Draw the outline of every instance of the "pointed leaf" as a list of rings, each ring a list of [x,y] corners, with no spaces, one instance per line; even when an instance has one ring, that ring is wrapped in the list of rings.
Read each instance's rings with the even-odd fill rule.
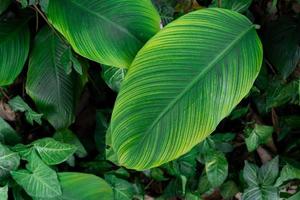
[[[5,120],[0,117],[0,142],[6,144],[10,145],[14,145],[20,142],[21,138],[18,134]]]
[[[12,151],[7,147],[3,145],[0,142],[0,180],[3,180],[9,175],[10,171],[15,170],[17,169],[20,163],[20,158],[17,153],[16,153]]]
[[[76,52],[81,55],[94,61],[102,63],[107,65],[121,67],[128,67],[138,51],[148,39],[152,37],[160,28],[160,19],[158,14],[150,0],[113,0],[67,0],[63,1],[59,0],[50,0],[47,11],[47,15],[49,20],[53,25],[70,43]]]
[[[11,174],[14,180],[20,185],[21,185],[24,189],[30,196],[44,198],[49,198],[58,196],[62,194],[59,181],[58,180],[56,172],[50,168],[45,164],[40,159],[37,154],[33,152],[30,156],[29,160],[25,170],[12,171]]]
[[[65,69],[61,62],[61,57],[64,52],[68,50],[69,47],[50,29],[45,27],[36,35],[34,46],[30,57],[27,77],[26,88],[27,93],[35,102],[38,109],[51,124],[57,129],[62,129],[66,128],[73,123],[75,116],[75,108],[77,100],[81,90],[81,83],[79,75],[75,72],[73,72],[68,75],[65,73]]]
[[[259,185],[258,174],[258,172],[259,168],[255,165],[247,161],[246,160],[245,165],[243,172],[243,177],[244,179],[247,183],[249,187],[254,187]]]
[[[230,10],[211,8],[192,12],[169,24],[151,39],[139,52],[129,69],[121,88],[113,111],[111,127],[112,133],[112,145],[118,156],[119,162],[128,168],[140,170],[154,167],[175,159],[189,151],[197,144],[206,138],[216,127],[221,120],[230,114],[233,109],[249,91],[260,69],[262,61],[262,47],[253,24],[244,16]]]
[[[264,164],[260,169],[258,174],[259,176],[260,183],[267,186],[273,185],[273,184],[277,178],[277,177],[279,173],[279,160],[278,156],[276,157],[270,161]]]
[[[67,160],[76,152],[77,148],[75,145],[59,142],[51,138],[44,138],[42,139],[36,140],[33,144],[34,147],[40,156],[43,161],[48,165],[55,165],[63,162]]]
[[[132,184],[131,184],[125,180],[115,177],[117,176],[112,175],[109,175],[105,176],[105,178],[111,185],[113,189],[114,193],[114,200],[129,200],[133,199],[134,192],[134,188],[133,188]]]
[[[6,184],[4,187],[0,187],[0,200],[8,200],[8,187]]]
[[[27,26],[27,20],[6,20],[0,19],[0,56],[1,54],[0,63],[0,75],[1,73],[0,82],[0,86],[11,85],[22,70],[28,55],[30,38],[29,34],[29,30]]]
[[[249,152],[251,152],[255,150],[260,144],[262,144],[266,143],[269,138],[272,134],[274,130],[272,126],[270,126],[260,125],[256,124],[254,129],[253,130],[249,130],[247,131],[251,131],[248,136],[248,137],[245,138],[246,145]]]
[[[294,179],[299,179],[300,181],[300,169],[292,166],[293,165],[288,164],[284,166],[280,173],[280,175],[278,179],[277,178],[275,186],[279,187],[281,185],[286,181]]]
[[[108,86],[113,90],[117,92],[119,92],[121,85],[121,84],[125,77],[125,75],[127,71],[126,69],[119,68],[102,65],[102,69],[103,69],[102,73],[102,77]]]

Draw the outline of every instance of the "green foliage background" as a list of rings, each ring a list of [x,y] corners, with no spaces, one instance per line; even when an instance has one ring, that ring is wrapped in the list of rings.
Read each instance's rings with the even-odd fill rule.
[[[0,0],[0,200],[14,199],[19,200],[86,200],[113,199],[117,200],[146,199],[170,199],[205,200],[234,199],[251,200],[300,199],[300,62],[300,2],[296,0],[155,0],[120,0],[112,1],[82,0]],[[197,121],[212,119],[216,125],[205,131],[198,127],[196,122],[188,126],[183,114],[178,117],[174,111],[169,118],[174,123],[165,127],[164,132],[157,132],[155,141],[152,137],[134,148],[130,145],[138,136],[128,130],[145,130],[147,119],[142,117],[156,112],[163,103],[163,95],[148,107],[138,107],[147,105],[147,98],[141,100],[139,97],[154,91],[148,98],[154,98],[168,89],[182,86],[182,82],[198,72],[188,73],[181,69],[200,65],[194,52],[200,52],[203,56],[228,44],[229,36],[219,31],[193,28],[201,25],[204,12],[207,12],[207,27],[220,27],[233,37],[241,32],[243,26],[251,26],[250,32],[239,44],[239,48],[248,52],[244,58],[235,51],[223,60],[225,66],[243,66],[239,72],[226,74],[227,79],[223,84],[235,83],[242,89],[234,91],[241,96],[235,99],[227,92],[220,96],[214,95],[227,110],[219,114],[215,108],[219,104],[201,104],[196,89],[189,97],[200,106],[195,107],[196,113],[185,111]],[[181,65],[175,62],[176,58],[169,55],[177,54],[186,61]],[[211,94],[216,91],[214,86],[222,84],[216,80],[207,91]],[[262,66],[258,75],[261,58],[259,38],[262,42],[263,52]],[[170,143],[166,140],[168,133],[177,139]],[[195,136],[193,145],[184,143]],[[200,42],[204,38],[213,48]],[[145,77],[146,83],[139,81],[139,77]],[[224,13],[230,17],[223,21]],[[157,81],[151,86],[151,79]],[[145,112],[138,116],[138,110]],[[181,132],[172,130],[175,126]],[[177,77],[172,83],[171,76]],[[172,70],[169,74],[162,70]],[[164,61],[164,55],[170,56]],[[214,69],[213,73],[222,73]],[[166,144],[163,150],[158,148]],[[249,76],[248,83],[244,77]]]

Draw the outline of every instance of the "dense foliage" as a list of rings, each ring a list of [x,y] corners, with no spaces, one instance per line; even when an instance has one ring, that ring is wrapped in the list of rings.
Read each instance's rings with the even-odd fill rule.
[[[300,48],[300,0],[91,0],[0,0],[0,200],[93,200],[170,199],[207,200],[232,199],[253,200],[300,199]]]

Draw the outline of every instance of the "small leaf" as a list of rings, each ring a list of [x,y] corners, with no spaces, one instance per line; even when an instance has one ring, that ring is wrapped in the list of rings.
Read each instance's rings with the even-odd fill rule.
[[[56,172],[50,168],[45,164],[43,162],[38,156],[35,152],[32,152],[28,160],[29,163],[26,165],[26,169],[19,170],[10,172],[13,178],[19,185],[21,185],[24,189],[30,196],[42,198],[49,198],[56,197],[62,194],[59,181],[58,180]]]
[[[228,174],[228,165],[227,160],[224,154],[220,152],[216,151],[209,151],[211,152],[207,152],[207,154],[205,157],[205,168],[208,179],[211,185],[211,186],[216,187],[220,186],[226,179]]]
[[[10,171],[15,170],[17,169],[20,163],[20,158],[17,153],[16,153],[12,151],[7,147],[3,145],[0,142],[0,180],[3,180],[9,175]]]
[[[264,164],[259,170],[258,176],[260,183],[264,184],[262,185],[268,186],[273,185],[279,173],[279,160],[278,156],[276,157],[270,161]]]
[[[105,179],[112,187],[114,192],[114,200],[132,200],[133,198],[134,193],[134,189],[132,185],[132,184],[127,181],[123,179],[120,179],[113,175],[107,175],[106,174]]]
[[[251,152],[255,150],[260,144],[262,144],[266,143],[268,139],[272,134],[274,130],[273,127],[269,126],[260,125],[256,124],[253,130],[246,129],[248,130],[245,131],[250,132],[247,137],[245,139],[248,151]]]
[[[20,142],[21,138],[18,134],[5,120],[0,117],[0,142],[4,143],[2,144],[14,145]]]
[[[245,161],[245,166],[243,172],[243,177],[244,179],[247,183],[249,187],[255,187],[259,185],[258,174],[259,168],[255,165],[251,163],[250,163],[247,161]]]
[[[102,65],[102,77],[108,86],[113,90],[117,92],[119,92],[121,85],[121,84],[125,77],[127,70],[125,69],[113,67],[108,66],[104,65]]]
[[[29,106],[20,96],[16,96],[8,102],[12,109],[15,111],[25,112],[25,116],[27,121],[28,121],[32,126],[34,121],[40,124],[42,123],[41,118],[44,115],[42,114],[36,113],[36,112],[32,110]]]
[[[225,182],[225,183],[221,185],[220,190],[221,194],[224,199],[230,199],[236,195],[239,191],[239,190],[235,182],[233,181],[229,181]]]
[[[51,138],[42,138],[44,139],[40,139],[33,142],[33,146],[36,150],[40,156],[43,161],[48,165],[55,165],[63,162],[67,160],[76,152],[77,148],[75,145],[59,142]]]
[[[8,185],[3,186],[5,187],[0,187],[0,200],[8,200]]]
[[[263,200],[262,195],[262,193],[259,187],[252,187],[247,189],[246,189],[243,194],[242,196],[242,200]]]
[[[68,129],[60,131],[58,131],[54,134],[53,138],[57,141],[64,143],[69,144],[76,146],[77,149],[75,153],[77,156],[81,158],[86,156],[87,154],[86,150],[78,138],[73,132]]]
[[[300,179],[300,169],[296,168],[289,164],[286,164],[281,171],[280,174],[279,178],[276,181],[275,186],[279,187],[281,185],[286,181],[294,179]]]

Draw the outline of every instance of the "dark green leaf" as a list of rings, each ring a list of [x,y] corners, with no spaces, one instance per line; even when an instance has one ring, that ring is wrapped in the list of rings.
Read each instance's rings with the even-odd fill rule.
[[[289,164],[286,164],[281,171],[280,174],[279,178],[276,181],[276,182],[275,186],[279,186],[283,184],[286,181],[294,179],[300,179],[300,169],[296,168]]]
[[[20,143],[21,138],[18,134],[5,120],[0,117],[0,142],[4,144],[13,145],[18,143],[19,141]]]
[[[239,190],[235,182],[233,181],[228,181],[226,182],[220,186],[220,190],[221,194],[224,199],[229,199],[235,196],[239,191]]]
[[[264,164],[259,170],[258,176],[260,183],[266,186],[272,186],[275,181],[276,180],[279,173],[279,160],[278,156],[276,157],[270,161]]]
[[[0,3],[0,14],[2,14],[8,7],[12,1],[13,0],[1,0]]]
[[[228,9],[242,13],[246,11],[248,9],[252,2],[252,0],[220,0],[222,1],[217,0],[213,0],[211,6],[212,7],[219,7]],[[219,4],[220,1],[220,6]]]
[[[25,114],[26,119],[32,126],[34,121],[40,124],[42,123],[41,119],[43,115],[43,114],[36,113],[36,112],[32,110],[29,106],[20,96],[16,96],[8,102],[11,107],[13,111],[17,111],[24,112]]]
[[[125,77],[125,75],[127,71],[126,69],[119,68],[107,66],[106,65],[102,65],[102,77],[108,86],[113,90],[117,92],[120,90],[121,84]]]
[[[132,200],[133,198],[134,193],[134,189],[132,185],[132,184],[127,181],[123,179],[120,179],[113,175],[107,175],[106,174],[105,179],[112,187],[114,192],[114,200]]]
[[[274,130],[273,127],[263,125],[255,124],[255,126],[253,130],[249,129],[246,129],[246,134],[248,134],[248,135],[245,139],[248,151],[251,152],[255,150],[260,144],[265,144],[270,136],[271,136]]]
[[[208,179],[211,185],[211,186],[216,187],[220,186],[226,179],[228,174],[228,165],[227,160],[224,154],[220,152],[216,151],[209,151],[211,152],[207,152],[207,154],[205,157],[205,168]]]
[[[252,188],[253,187],[255,187],[259,185],[258,174],[259,168],[255,165],[247,161],[246,160],[245,165],[243,172],[243,177],[246,182],[247,182],[248,186]]]
[[[20,158],[17,153],[14,152],[4,145],[3,146],[0,142],[0,180],[3,180],[9,175],[10,171],[15,170],[17,169],[20,163]]]
[[[30,57],[28,73],[27,75],[26,90],[28,94],[35,102],[38,109],[49,122],[57,129],[69,128],[67,127],[74,122],[75,114],[75,109],[79,94],[81,93],[82,83],[79,76],[76,72],[66,75],[64,67],[61,62],[61,55],[68,49],[68,45],[51,30],[45,27],[36,36],[33,49]]]

